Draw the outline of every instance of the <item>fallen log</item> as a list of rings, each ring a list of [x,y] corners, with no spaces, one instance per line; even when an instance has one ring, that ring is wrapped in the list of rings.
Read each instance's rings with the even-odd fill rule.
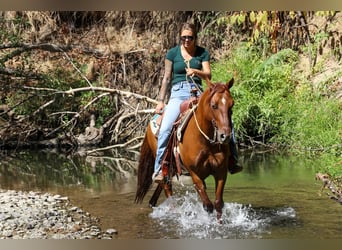
[[[334,182],[334,181],[329,174],[317,173],[315,179],[323,182],[322,189],[321,187],[320,193],[322,193],[324,189],[328,189],[329,191],[326,193],[329,198],[333,200],[334,200],[342,205],[342,191],[341,187],[339,187],[337,183]]]

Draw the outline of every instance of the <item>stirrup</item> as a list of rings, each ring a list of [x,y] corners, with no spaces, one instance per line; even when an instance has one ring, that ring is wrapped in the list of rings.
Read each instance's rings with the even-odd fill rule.
[[[155,182],[161,182],[164,178],[164,176],[163,176],[161,171],[157,171],[159,172],[154,172],[152,176],[152,181]]]

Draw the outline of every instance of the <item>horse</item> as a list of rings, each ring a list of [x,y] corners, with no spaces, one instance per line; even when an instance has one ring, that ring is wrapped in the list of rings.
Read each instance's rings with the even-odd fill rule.
[[[213,83],[206,78],[207,88],[200,96],[196,108],[191,110],[192,114],[187,123],[182,135],[181,141],[178,141],[176,148],[168,151],[169,158],[168,175],[171,177],[177,175],[177,154],[179,158],[178,160],[191,177],[194,185],[202,201],[204,209],[210,213],[216,210],[217,214],[217,219],[221,219],[222,213],[222,209],[224,205],[223,196],[224,187],[226,182],[229,168],[233,164],[230,143],[232,139],[232,126],[231,117],[234,100],[229,89],[233,86],[234,78],[225,83]],[[135,199],[135,203],[141,203],[152,185],[152,177],[157,145],[157,140],[151,129],[150,123],[146,130],[144,139],[141,146],[138,168],[137,187]],[[165,178],[163,182],[159,183],[149,202],[150,207],[154,207],[161,192],[164,189],[166,197],[172,196],[172,180]],[[205,179],[211,175],[215,178],[215,201],[211,202],[206,191]],[[172,141],[171,136],[169,141]]]

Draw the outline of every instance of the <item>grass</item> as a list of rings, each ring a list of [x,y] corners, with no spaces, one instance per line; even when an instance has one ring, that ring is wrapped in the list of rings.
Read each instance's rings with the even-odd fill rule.
[[[329,98],[318,90],[313,88],[308,80],[300,78],[293,73],[298,61],[298,53],[290,49],[286,49],[267,57],[262,56],[252,48],[242,44],[231,53],[227,58],[212,65],[213,81],[228,81],[234,74],[235,82],[232,92],[235,102],[233,118],[236,136],[239,143],[247,144],[252,142],[284,148],[292,153],[304,153],[326,158],[327,166],[322,166],[322,170],[330,173],[335,176],[342,175],[341,160],[341,152],[342,114],[340,104],[336,98]]]

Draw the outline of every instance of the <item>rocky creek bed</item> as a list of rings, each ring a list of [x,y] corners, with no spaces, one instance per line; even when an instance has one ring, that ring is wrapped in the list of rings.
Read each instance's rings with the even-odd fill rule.
[[[103,232],[99,225],[99,219],[91,215],[87,212],[71,204],[68,198],[60,195],[55,195],[47,193],[16,191],[12,190],[0,190],[0,239],[112,239],[118,232],[114,229],[107,229]]]

